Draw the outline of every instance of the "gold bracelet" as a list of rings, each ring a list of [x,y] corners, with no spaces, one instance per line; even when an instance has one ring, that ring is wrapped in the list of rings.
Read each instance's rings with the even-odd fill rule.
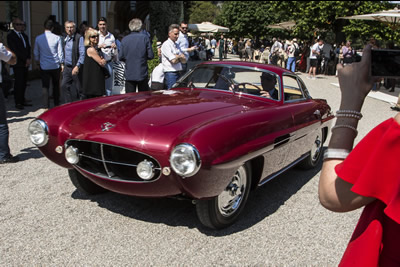
[[[357,137],[358,133],[358,132],[356,128],[350,125],[335,125],[335,126],[331,128],[331,132],[332,131],[339,128],[347,128],[353,130],[355,133]]]

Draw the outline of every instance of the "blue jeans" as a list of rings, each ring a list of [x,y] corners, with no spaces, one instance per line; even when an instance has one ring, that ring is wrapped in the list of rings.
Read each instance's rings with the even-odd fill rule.
[[[109,78],[105,80],[105,84],[106,94],[108,96],[112,95],[112,90],[113,86],[112,81],[113,83],[113,75],[112,60],[105,65],[105,68],[107,68],[110,74],[110,76]]]
[[[172,87],[176,82],[179,78],[180,77],[180,73],[178,72],[165,72],[164,74],[165,82],[167,86],[167,89],[173,88]]]
[[[296,57],[289,57],[287,63],[287,69],[293,71],[291,72],[295,72],[296,64]]]
[[[5,103],[3,93],[1,89],[0,92],[0,160],[2,160],[10,156],[10,151],[8,143],[9,137],[9,132],[6,118],[6,114]]]

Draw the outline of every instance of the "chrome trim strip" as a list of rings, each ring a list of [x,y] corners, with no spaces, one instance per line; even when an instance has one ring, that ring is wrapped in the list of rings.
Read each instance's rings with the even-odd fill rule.
[[[103,165],[108,176],[109,177],[111,178],[113,176],[110,176],[110,173],[107,167],[107,165],[105,161],[104,152],[103,144],[100,144],[100,149],[102,160]]]
[[[65,142],[64,147],[65,145],[65,149],[68,145],[67,146],[68,141],[88,142],[97,144],[102,145],[100,144],[105,144],[105,145],[114,147],[122,149],[131,151],[137,153],[141,154],[154,160],[160,167],[160,169],[162,169],[161,164],[153,157],[149,155],[139,151],[124,147],[120,146],[118,146],[110,144],[97,142],[93,141],[78,139],[69,139]]]
[[[133,164],[118,162],[111,161],[105,160],[100,159],[92,157],[87,155],[81,154],[78,155],[84,157],[97,161],[102,162],[104,162],[110,164],[120,165],[132,167],[137,167],[137,165]],[[163,168],[152,168],[155,170],[160,170]]]
[[[309,153],[306,153],[298,159],[290,164],[284,168],[273,174],[269,176],[268,177],[268,178],[259,183],[258,186],[261,186],[273,179],[275,178],[284,172],[291,168],[304,159],[308,156],[309,156]]]
[[[152,180],[148,181],[133,181],[113,178],[109,176],[109,172],[107,168],[105,167],[108,176],[105,176],[98,173],[93,173],[87,170],[82,168],[77,165],[73,165],[74,167],[79,169],[94,176],[96,176],[105,179],[114,181],[118,181],[128,183],[147,183],[154,182],[161,178],[162,174],[162,168],[160,163],[153,157],[147,154],[131,149],[124,147],[103,143],[93,141],[78,139],[69,139],[65,141],[64,146],[65,148],[68,147],[68,143],[69,141],[73,141],[98,144],[102,147],[101,148],[102,159],[92,157],[87,155],[81,154],[78,155],[81,156],[92,159],[93,160],[100,161],[104,163],[120,165],[133,167],[137,167],[137,165],[130,164],[119,162],[108,161],[104,159],[103,151],[103,147],[101,146],[105,145],[126,150],[140,154],[152,159],[159,166],[161,167],[158,168],[154,168],[154,170],[159,170],[160,172],[159,176],[156,178]]]
[[[141,184],[144,183],[148,183],[155,182],[161,177],[162,173],[160,173],[159,177],[153,180],[148,181],[142,180],[144,181],[134,181],[119,179],[111,177],[105,176],[99,173],[93,173],[80,167],[76,165],[74,165],[74,167],[84,172],[94,176],[99,177],[106,180],[122,182],[127,183],[137,183]]]

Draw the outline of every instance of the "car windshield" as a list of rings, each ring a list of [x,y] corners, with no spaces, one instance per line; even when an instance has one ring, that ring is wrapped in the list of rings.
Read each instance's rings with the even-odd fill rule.
[[[277,100],[280,98],[279,90],[279,76],[273,72],[246,67],[226,65],[203,65],[197,67],[192,71],[178,81],[173,87],[191,87],[212,89],[219,90],[225,90],[236,91],[259,96],[266,97]]]

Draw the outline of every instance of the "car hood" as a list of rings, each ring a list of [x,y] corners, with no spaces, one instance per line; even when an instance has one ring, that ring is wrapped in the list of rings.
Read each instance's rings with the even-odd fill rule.
[[[213,121],[221,117],[228,116],[248,110],[250,105],[254,106],[255,102],[264,105],[266,103],[259,101],[233,94],[229,92],[220,92],[205,90],[164,90],[162,91],[148,92],[128,95],[124,98],[118,97],[115,98],[111,97],[109,102],[99,105],[77,115],[69,124],[69,131],[73,133],[110,133],[147,135],[150,130],[165,129],[172,126],[177,127],[189,128],[209,121]],[[185,120],[185,127],[179,123]]]

